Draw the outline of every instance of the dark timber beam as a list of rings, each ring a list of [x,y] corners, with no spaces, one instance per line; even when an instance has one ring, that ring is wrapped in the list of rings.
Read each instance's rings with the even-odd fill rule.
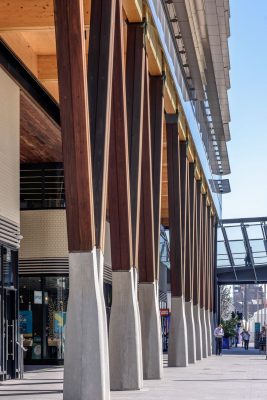
[[[210,306],[210,267],[211,269],[210,261],[211,241],[211,225],[210,227],[211,219],[211,208],[209,205],[207,208],[207,212],[206,233],[206,281],[205,300],[205,304],[206,310],[209,310]]]
[[[199,304],[202,309],[203,305],[203,302],[201,294],[201,279],[202,269],[201,265],[202,261],[202,206],[201,181],[197,181],[196,196],[196,205],[197,227],[196,231],[197,237],[197,278],[194,278],[195,285],[194,286],[194,300],[195,304]]]
[[[205,303],[206,280],[206,225],[207,215],[206,210],[207,212],[206,201],[206,194],[202,195],[202,224],[201,245],[201,262],[200,260],[201,276],[200,290],[201,300],[201,306],[205,308],[206,304]]]
[[[82,9],[80,1],[55,0],[55,18],[57,53],[59,80],[60,110],[63,148],[66,205],[69,251],[90,251],[95,245],[92,180],[89,128],[89,121],[86,74],[84,59],[85,55],[85,49],[83,23],[81,17]]]
[[[112,270],[130,270],[133,264],[132,255],[132,238],[129,179],[128,142],[127,122],[126,101],[125,72],[123,27],[122,8],[118,0],[116,7],[115,39],[116,45],[114,48],[114,62],[113,66],[112,95],[111,123],[110,140],[109,167],[109,183],[108,187],[109,201],[110,232],[112,263]]]
[[[155,279],[159,281],[159,253],[160,233],[161,211],[161,197],[162,175],[163,140],[163,117],[164,99],[163,95],[164,85],[164,76],[150,76],[150,120],[151,140],[152,162],[153,193],[154,221],[154,241],[155,263]]]
[[[145,23],[129,23],[127,27],[127,45],[126,68],[126,90],[127,112],[128,136],[129,156],[130,178],[131,206],[132,231],[133,263],[136,268],[138,265],[139,224],[140,216],[140,198],[141,176],[142,135],[143,115],[144,80],[145,50],[144,45]]]
[[[184,282],[183,280],[184,289],[188,295],[188,293],[190,290],[190,282],[188,279],[188,269],[190,265],[190,257],[189,246],[187,250],[187,244],[189,237],[190,228],[188,222],[187,214],[188,206],[188,181],[189,163],[187,157],[187,142],[183,141],[180,144],[180,159],[179,157],[180,165],[181,192],[181,218],[182,240],[182,258],[184,273]]]
[[[110,124],[112,82],[113,57],[114,41],[115,11],[115,0],[91,0],[91,7],[90,34],[89,40],[88,65],[88,86],[89,98],[90,120],[90,127],[92,158],[93,174],[94,198],[95,227],[96,233],[96,247],[104,250],[105,229],[106,215],[108,158],[109,150]]]
[[[154,221],[153,198],[152,173],[151,141],[150,122],[149,84],[149,80],[147,62],[147,58],[145,62],[144,93],[143,126],[142,145],[142,157],[141,180],[140,216],[139,237],[139,282],[154,282],[155,278],[155,263],[154,240]]]
[[[181,192],[180,169],[179,155],[180,153],[180,144],[178,136],[178,114],[166,114],[167,149],[168,186],[169,221],[170,237],[170,261],[171,267],[170,271],[171,275],[171,290],[172,296],[181,297],[184,293],[183,277],[184,275],[183,267],[182,244],[181,217]]]
[[[193,297],[193,285],[195,272],[197,276],[195,259],[195,250],[196,232],[195,228],[196,224],[196,191],[195,168],[195,164],[190,162],[189,167],[189,191],[188,214],[188,224],[190,228],[190,235],[188,236],[189,242],[189,246],[190,260],[190,268],[188,278],[190,280],[190,284],[188,297],[190,301]]]

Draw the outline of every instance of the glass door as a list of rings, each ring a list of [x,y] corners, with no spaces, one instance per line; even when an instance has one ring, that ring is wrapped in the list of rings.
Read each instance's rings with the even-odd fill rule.
[[[3,371],[6,379],[11,379],[16,377],[17,346],[16,341],[17,334],[16,323],[16,290],[10,290],[4,287],[3,292]]]

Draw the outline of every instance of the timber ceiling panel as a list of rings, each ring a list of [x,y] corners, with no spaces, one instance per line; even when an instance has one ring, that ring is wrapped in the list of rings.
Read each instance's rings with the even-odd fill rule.
[[[20,117],[20,143],[21,163],[61,162],[62,160],[62,146],[60,129],[51,121],[49,117],[32,102],[28,97],[21,93],[20,108],[21,108]]]

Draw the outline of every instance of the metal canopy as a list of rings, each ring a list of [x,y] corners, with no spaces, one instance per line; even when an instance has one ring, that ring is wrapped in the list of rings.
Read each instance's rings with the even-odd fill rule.
[[[245,283],[267,283],[267,217],[261,217],[259,218],[250,218],[221,220],[218,225],[217,246],[217,274],[218,284]]]

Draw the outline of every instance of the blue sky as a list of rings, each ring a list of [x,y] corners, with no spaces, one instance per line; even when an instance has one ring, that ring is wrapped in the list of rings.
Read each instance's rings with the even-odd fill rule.
[[[232,192],[223,196],[223,218],[244,217],[267,216],[267,90],[267,0],[230,0],[230,6],[231,16],[230,20],[231,30],[231,36],[229,42],[231,69],[231,88],[228,93],[229,97],[231,117],[230,127],[232,140],[228,143],[228,147],[231,169],[230,181]]]

